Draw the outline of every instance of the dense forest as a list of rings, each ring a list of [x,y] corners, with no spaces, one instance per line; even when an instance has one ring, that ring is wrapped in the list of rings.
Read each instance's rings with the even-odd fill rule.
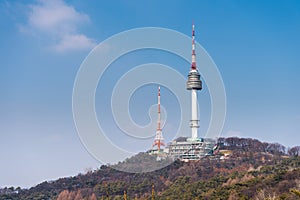
[[[287,148],[282,145],[275,143],[269,143],[261,142],[255,139],[230,137],[232,138],[219,138],[218,143],[218,149],[213,156],[206,157],[199,161],[187,162],[187,163],[177,160],[171,164],[159,170],[147,173],[128,173],[116,170],[110,166],[102,165],[99,169],[72,177],[63,178],[53,181],[43,182],[29,189],[13,188],[4,188],[0,189],[0,199],[23,200],[31,199],[32,200],[52,199],[63,200],[90,200],[109,199],[113,200],[130,199],[136,199],[147,200],[153,199],[164,200],[168,199],[172,200],[213,199],[228,199],[232,200],[239,199],[255,199],[259,200],[268,199],[285,199],[289,200],[300,199],[300,147]],[[153,157],[145,153],[140,153],[132,158],[126,159],[124,162],[117,164],[123,167],[132,167],[132,161],[139,157],[144,157],[146,162],[153,163]]]

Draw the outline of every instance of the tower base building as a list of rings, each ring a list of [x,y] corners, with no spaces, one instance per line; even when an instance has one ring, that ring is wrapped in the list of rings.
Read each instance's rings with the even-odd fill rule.
[[[210,139],[204,139],[192,140],[189,138],[179,138],[175,140],[168,144],[167,148],[167,152],[168,156],[173,158],[174,159],[179,159],[185,161],[199,160],[204,157],[213,155],[213,153],[215,146],[215,141]]]

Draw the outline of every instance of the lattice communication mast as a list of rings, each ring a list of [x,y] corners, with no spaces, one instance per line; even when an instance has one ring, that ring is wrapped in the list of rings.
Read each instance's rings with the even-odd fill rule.
[[[164,141],[163,135],[162,134],[161,121],[161,117],[160,100],[160,85],[158,88],[158,117],[157,124],[156,135],[154,140],[154,144],[152,145],[152,149],[155,146],[157,146],[158,153],[161,149],[161,146],[165,146]]]

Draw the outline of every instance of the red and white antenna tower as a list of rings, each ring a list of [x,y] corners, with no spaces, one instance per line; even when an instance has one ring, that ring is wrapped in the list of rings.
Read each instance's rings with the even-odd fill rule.
[[[165,146],[164,141],[163,134],[162,136],[161,121],[161,117],[160,100],[160,85],[158,88],[158,117],[157,124],[156,135],[154,140],[154,144],[152,145],[152,149],[155,146],[157,146],[157,150],[160,151],[161,147],[161,146]]]

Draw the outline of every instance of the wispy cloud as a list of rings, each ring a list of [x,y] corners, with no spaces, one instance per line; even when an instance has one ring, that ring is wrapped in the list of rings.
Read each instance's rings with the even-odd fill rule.
[[[239,131],[234,130],[231,130],[227,131],[224,135],[224,137],[241,137],[242,135],[243,134]]]
[[[81,25],[86,24],[90,22],[89,16],[83,13],[78,12],[72,6],[68,5],[62,0],[40,0],[33,4],[28,6],[29,11],[27,15],[27,21],[25,25],[21,26],[20,31],[30,33],[39,37],[46,37],[51,43],[51,47],[56,51],[61,52],[75,50],[84,50],[93,48],[96,44],[95,41],[82,33],[81,33],[79,29]]]
[[[75,34],[71,35],[65,35],[60,42],[61,43],[56,44],[54,47],[56,51],[61,52],[71,50],[89,49],[95,46],[95,44],[93,40],[82,34]]]

